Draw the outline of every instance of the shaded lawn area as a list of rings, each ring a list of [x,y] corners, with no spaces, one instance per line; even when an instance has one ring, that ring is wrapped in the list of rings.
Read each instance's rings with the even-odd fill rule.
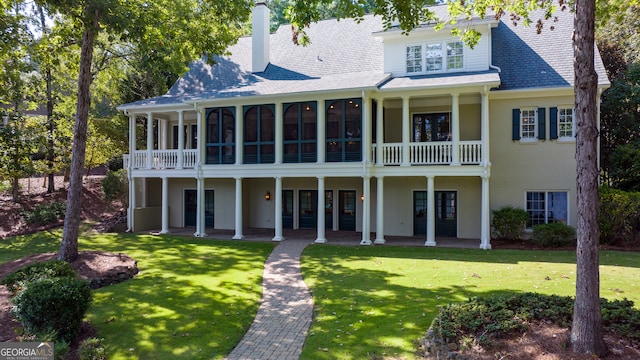
[[[105,341],[110,359],[215,359],[224,358],[240,340],[253,321],[261,300],[263,264],[275,245],[271,243],[208,240],[185,237],[119,234],[96,234],[80,238],[80,250],[99,250],[126,254],[137,260],[140,272],[134,279],[94,291],[94,299],[86,317]],[[0,263],[31,254],[58,250],[60,243],[60,231],[54,231],[13,238],[0,241]]]
[[[451,302],[460,302],[475,296],[486,296],[497,293],[530,291],[546,294],[575,296],[575,251],[484,250],[379,246],[371,247],[323,246],[313,245],[305,249],[302,259],[303,277],[313,293],[315,316],[301,358],[306,359],[415,359],[416,343],[425,333],[438,311],[438,306]],[[601,296],[610,299],[631,299],[640,309],[640,253],[601,251],[600,256]]]

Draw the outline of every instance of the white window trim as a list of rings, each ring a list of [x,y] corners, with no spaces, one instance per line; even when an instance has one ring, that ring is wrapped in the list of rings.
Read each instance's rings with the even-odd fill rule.
[[[466,68],[467,58],[467,50],[463,43],[462,52],[462,68],[448,69],[447,43],[463,42],[461,40],[447,39],[442,40],[434,41],[427,41],[419,43],[410,43],[405,45],[404,62],[405,75],[421,75],[440,74],[447,73],[464,72]],[[432,71],[427,71],[427,60],[426,56],[427,46],[433,44],[441,44],[442,60],[442,70]],[[418,72],[407,72],[407,61],[406,52],[408,47],[412,47],[414,46],[421,46],[422,71]]]
[[[520,108],[519,131],[520,139],[520,143],[525,144],[535,144],[539,142],[538,135],[539,130],[538,127],[538,108],[534,107],[526,107]],[[523,137],[523,113],[526,111],[534,111],[534,137],[530,138],[531,137]]]
[[[575,121],[575,107],[572,105],[558,105],[557,108],[557,131],[558,137],[557,141],[560,143],[575,143],[576,122]],[[564,109],[572,109],[572,136],[568,137],[564,136],[560,136],[560,111]]]
[[[527,212],[527,193],[532,192],[543,192],[545,195],[544,200],[545,198],[545,215],[547,211],[546,208],[548,206],[547,201],[547,194],[557,192],[563,192],[567,194],[567,214],[566,225],[570,226],[571,212],[571,192],[566,189],[548,190],[532,189],[528,189],[524,191],[524,197],[523,201],[524,205],[523,209]],[[531,228],[525,228],[525,232],[531,233],[534,230]]]

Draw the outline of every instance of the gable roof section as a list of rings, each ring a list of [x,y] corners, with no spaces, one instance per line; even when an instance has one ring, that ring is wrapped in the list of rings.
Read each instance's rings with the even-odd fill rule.
[[[537,35],[535,25],[525,27],[520,23],[515,25],[506,18],[501,21],[497,27],[492,29],[492,63],[501,69],[501,83],[499,90],[531,89],[536,88],[567,87],[573,87],[574,83],[572,31],[573,33],[573,13],[569,11],[558,11],[555,15],[559,21],[548,20],[544,22],[544,27],[541,33]],[[605,70],[599,52],[595,53],[595,65],[599,80],[599,85],[604,86],[609,84]],[[531,14],[532,21],[543,17],[543,13],[538,11]]]

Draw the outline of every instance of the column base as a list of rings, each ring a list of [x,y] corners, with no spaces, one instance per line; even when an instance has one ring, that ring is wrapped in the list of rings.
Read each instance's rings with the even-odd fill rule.
[[[208,235],[205,233],[199,233],[197,232],[192,235],[195,237],[205,237]]]
[[[372,244],[371,240],[363,240],[365,239],[361,240],[360,245],[372,245]]]
[[[242,235],[235,235],[231,238],[234,240],[243,240],[244,238],[244,236]]]
[[[492,247],[490,243],[481,243],[479,248],[484,250],[488,250],[492,249]]]
[[[158,233],[161,234],[167,234],[171,232],[168,230],[162,230]]]
[[[378,238],[374,240],[374,244],[385,244],[386,242],[387,241],[383,238],[379,239]]]
[[[428,247],[435,247],[437,245],[435,241],[431,241],[427,240],[424,245]]]
[[[325,238],[318,238],[313,242],[320,244],[322,244],[327,243],[327,239]]]
[[[272,239],[272,241],[276,242],[280,242],[284,240],[285,238],[281,236],[274,236]]]

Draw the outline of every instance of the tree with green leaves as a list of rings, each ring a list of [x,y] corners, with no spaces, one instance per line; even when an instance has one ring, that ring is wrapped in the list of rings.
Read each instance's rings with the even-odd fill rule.
[[[62,260],[71,262],[78,257],[78,243],[82,190],[82,175],[85,167],[88,122],[91,98],[91,84],[96,75],[92,70],[94,51],[98,37],[102,33],[125,44],[134,44],[139,52],[148,56],[149,64],[158,63],[181,74],[186,68],[189,61],[202,55],[223,53],[228,46],[235,42],[240,33],[241,24],[248,18],[253,1],[225,1],[168,0],[142,1],[89,0],[82,2],[67,0],[42,0],[41,4],[51,14],[56,14],[69,20],[73,26],[73,33],[80,42],[80,56],[71,164],[70,179],[64,228],[61,247],[57,257]]]
[[[539,32],[558,8],[568,11],[574,11],[574,81],[576,128],[576,148],[578,201],[577,248],[577,276],[573,323],[571,331],[571,341],[574,351],[602,355],[607,349],[603,339],[599,292],[598,223],[598,167],[597,76],[594,66],[595,20],[596,0],[576,0],[573,4],[562,0],[556,2],[551,0],[533,1],[518,0],[510,2],[495,0],[465,1],[448,1],[449,19],[438,19],[426,6],[435,3],[429,0],[375,0],[374,14],[382,16],[385,28],[389,28],[395,20],[406,34],[425,21],[439,21],[438,29],[447,24],[456,26],[456,19],[463,18],[470,19],[475,15],[482,17],[491,10],[497,18],[508,15],[512,21],[518,21],[525,25],[534,24]],[[335,2],[328,0],[296,0],[290,5],[287,13],[292,23],[294,41],[304,44],[310,41],[304,30],[309,24],[320,19],[319,5]],[[364,1],[336,0],[338,11],[336,16],[360,19],[364,14]],[[453,33],[471,46],[478,42],[480,34],[472,28],[454,28]],[[602,2],[608,10],[624,8],[629,2]],[[538,9],[543,9],[544,19],[531,19],[529,14]]]

